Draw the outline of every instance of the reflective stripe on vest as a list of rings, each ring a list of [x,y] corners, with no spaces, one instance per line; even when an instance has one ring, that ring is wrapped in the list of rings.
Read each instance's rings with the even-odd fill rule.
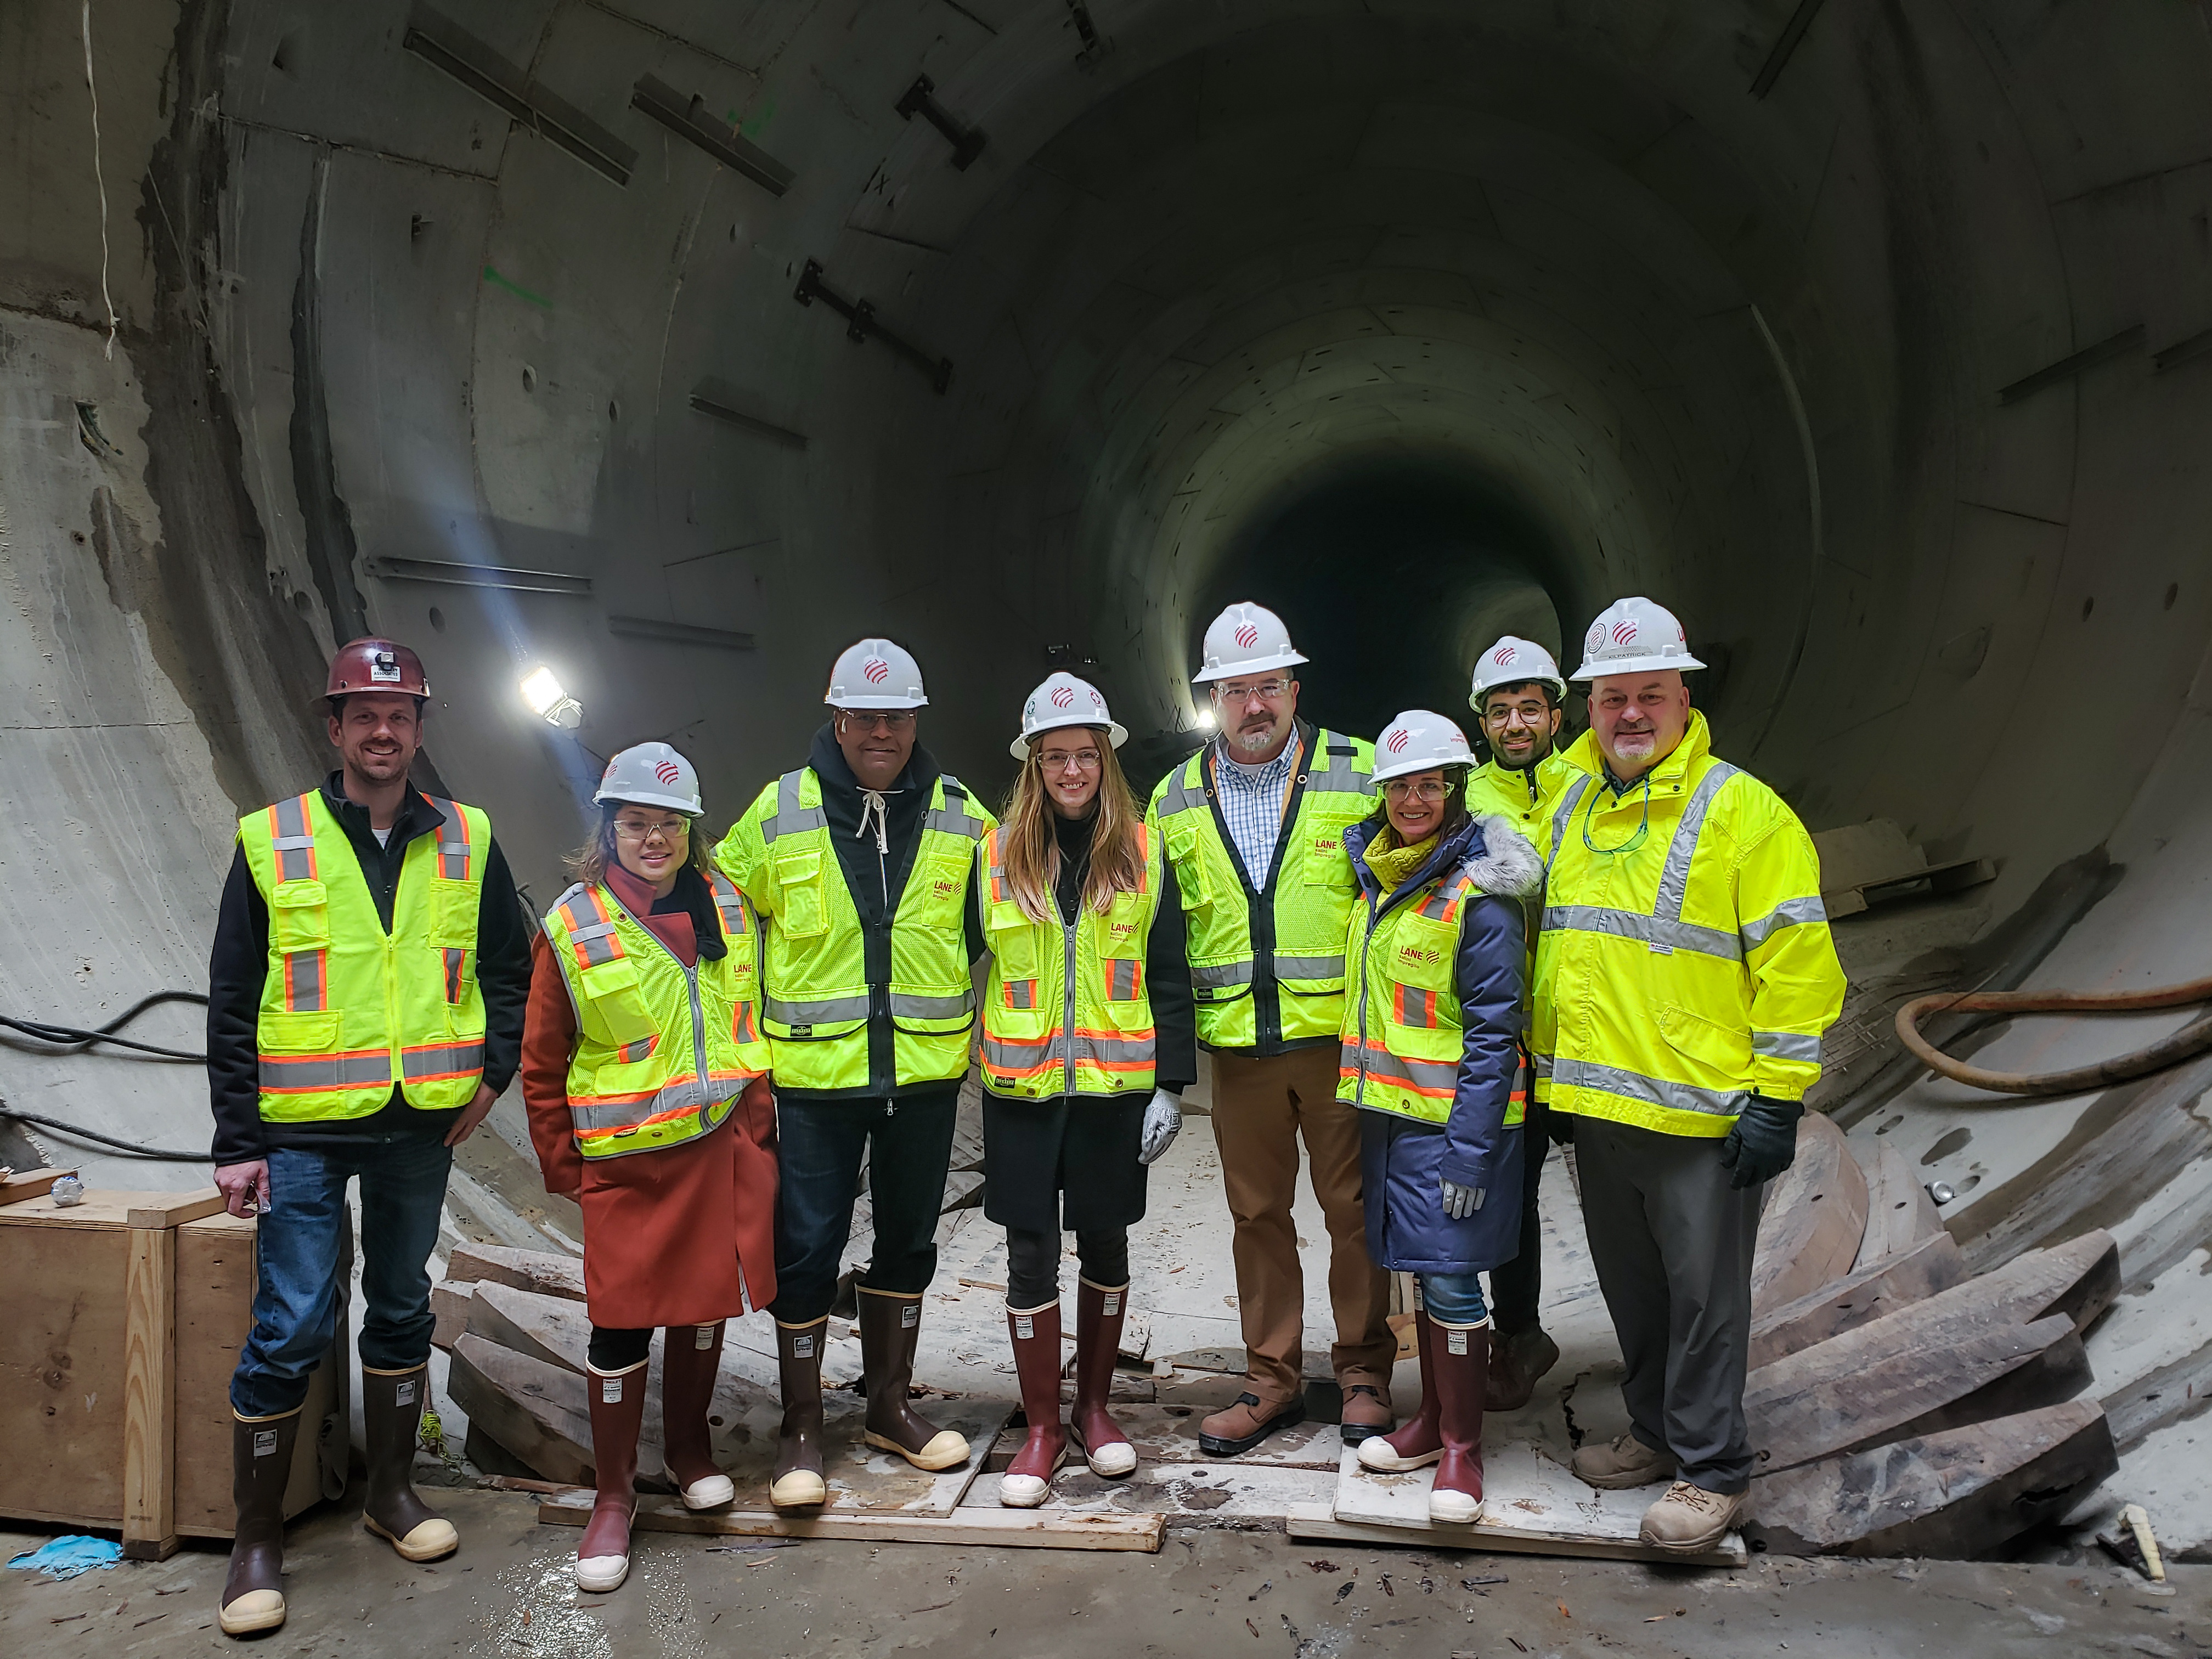
[[[1653,910],[1649,914],[1601,907],[1547,904],[1543,913],[1543,929],[1601,933],[1641,941],[1654,953],[1668,954],[1680,950],[1741,961],[1745,945],[1741,935],[1681,921],[1691,866],[1711,804],[1718,792],[1741,769],[1728,763],[1717,761],[1698,784],[1678,821],[1657,884]],[[1597,782],[1586,773],[1565,796],[1554,823],[1553,855],[1555,860],[1565,826],[1574,820],[1577,805]]]

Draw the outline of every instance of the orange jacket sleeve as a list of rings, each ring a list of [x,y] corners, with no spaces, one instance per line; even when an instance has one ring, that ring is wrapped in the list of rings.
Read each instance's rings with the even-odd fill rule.
[[[573,1193],[580,1187],[583,1174],[583,1159],[575,1146],[566,1088],[568,1072],[578,1036],[573,1004],[545,935],[540,933],[533,945],[532,971],[526,1009],[520,1074],[531,1134],[548,1193]]]

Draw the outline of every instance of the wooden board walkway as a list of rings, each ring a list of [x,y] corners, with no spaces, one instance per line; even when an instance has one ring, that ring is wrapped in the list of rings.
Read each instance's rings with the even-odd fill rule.
[[[633,1524],[638,1530],[731,1536],[762,1536],[885,1542],[948,1543],[971,1546],[1158,1553],[1164,1536],[1164,1517],[1158,1515],[1066,1515],[1051,1511],[963,1508],[950,1515],[867,1512],[831,1508],[811,1518],[764,1510],[689,1511],[673,1498],[641,1498]],[[589,1519],[593,1494],[584,1491],[549,1496],[541,1502],[538,1518],[541,1523],[580,1527]]]

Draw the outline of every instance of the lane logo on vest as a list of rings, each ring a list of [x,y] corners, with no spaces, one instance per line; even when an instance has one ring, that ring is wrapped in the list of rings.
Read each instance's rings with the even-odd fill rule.
[[[1239,626],[1235,631],[1234,637],[1240,647],[1249,650],[1255,646],[1259,638],[1259,632],[1255,625],[1248,623]]]
[[[884,659],[872,656],[865,661],[862,671],[864,676],[871,684],[881,684],[889,677],[890,665]]]
[[[1441,960],[1441,953],[1437,948],[1407,943],[1400,945],[1397,953],[1400,963],[1413,966],[1433,966]]]

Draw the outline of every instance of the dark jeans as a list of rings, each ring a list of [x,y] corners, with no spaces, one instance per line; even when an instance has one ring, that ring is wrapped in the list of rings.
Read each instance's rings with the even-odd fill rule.
[[[361,1363],[370,1370],[404,1370],[427,1361],[434,1324],[427,1263],[436,1239],[452,1155],[436,1133],[392,1133],[331,1153],[280,1147],[268,1152],[271,1206],[258,1220],[258,1285],[250,1332],[229,1390],[234,1410],[243,1418],[288,1415],[305,1403],[311,1373],[334,1341],[343,1285],[339,1277],[350,1222],[344,1194],[349,1178],[361,1180],[363,1314],[359,1340]]]
[[[778,1165],[775,1238],[778,1294],[770,1311],[787,1325],[811,1324],[830,1313],[858,1189],[861,1158],[866,1155],[874,1234],[872,1257],[858,1283],[872,1290],[915,1295],[927,1289],[937,1267],[935,1240],[955,1127],[958,1085],[948,1083],[942,1090],[878,1101],[781,1101],[778,1107]]]
[[[1541,1231],[1538,1200],[1543,1169],[1551,1148],[1547,1105],[1532,1099],[1528,1103],[1522,1138],[1523,1157],[1519,1249],[1513,1260],[1490,1271],[1491,1316],[1500,1335],[1511,1335],[1539,1328],[1541,1283]]]
[[[1009,1262],[1007,1306],[1018,1311],[1030,1311],[1058,1300],[1060,1235],[1057,1232],[1007,1229]],[[1117,1227],[1094,1231],[1078,1231],[1076,1237],[1080,1273],[1092,1284],[1109,1290],[1129,1283],[1127,1229]]]

